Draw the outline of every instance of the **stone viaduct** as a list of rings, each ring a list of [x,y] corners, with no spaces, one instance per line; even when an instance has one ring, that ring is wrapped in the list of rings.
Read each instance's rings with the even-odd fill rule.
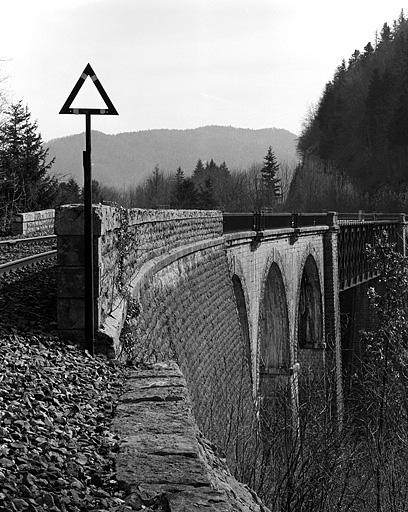
[[[95,310],[100,350],[114,351],[116,356],[143,364],[176,360],[186,380],[196,422],[207,437],[225,450],[230,463],[240,478],[246,478],[242,461],[257,455],[243,441],[253,429],[260,409],[272,407],[274,391],[281,385],[287,385],[294,408],[298,400],[298,382],[302,375],[329,375],[335,390],[335,411],[341,421],[344,378],[354,350],[353,335],[342,341],[340,325],[341,309],[360,318],[366,303],[364,286],[373,276],[367,264],[364,249],[377,233],[386,229],[405,253],[405,216],[371,218],[339,216],[335,213],[317,214],[222,214],[216,211],[130,210],[97,205],[94,209]],[[62,206],[56,213],[55,231],[58,236],[58,322],[61,335],[82,341],[84,334],[83,208],[78,206]]]

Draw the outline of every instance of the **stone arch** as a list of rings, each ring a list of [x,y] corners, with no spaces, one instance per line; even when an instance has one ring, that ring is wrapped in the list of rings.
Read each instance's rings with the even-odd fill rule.
[[[270,266],[263,285],[263,292],[260,306],[259,335],[259,369],[261,374],[270,373],[277,374],[288,368],[290,364],[290,350],[289,323],[286,291],[282,273],[277,263],[273,261]]]
[[[260,421],[262,444],[262,457],[267,464],[272,456],[273,446],[273,441],[277,432],[284,432],[287,426],[288,406],[290,393],[289,378],[289,369],[291,358],[289,319],[285,284],[281,270],[274,260],[269,267],[263,286],[263,292],[261,298],[259,320],[259,391]]]
[[[323,342],[323,317],[322,294],[319,272],[315,258],[311,253],[306,258],[302,271],[298,297],[297,332],[297,344],[299,349],[304,349],[321,347]]]
[[[241,279],[235,272],[232,276],[232,281],[238,314],[239,319],[242,333],[244,341],[244,348],[245,354],[249,368],[250,374],[251,382],[252,384],[252,365],[251,348],[250,333],[247,306],[246,307],[247,302],[242,284]]]

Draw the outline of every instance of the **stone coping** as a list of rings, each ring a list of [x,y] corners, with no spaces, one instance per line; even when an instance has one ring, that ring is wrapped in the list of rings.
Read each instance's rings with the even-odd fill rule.
[[[49,219],[53,219],[55,214],[55,209],[48,209],[39,211],[19,213],[14,215],[12,221],[16,223],[34,222]]]
[[[115,229],[119,229],[122,225],[123,217],[123,212],[126,212],[129,226],[141,225],[151,223],[161,223],[173,221],[188,220],[209,220],[218,221],[220,234],[222,231],[222,212],[214,210],[170,210],[127,209],[98,204],[93,206],[93,232],[94,236],[100,236]],[[84,209],[82,204],[76,204],[74,205],[62,205],[56,209],[55,232],[59,235],[82,235],[84,222]]]
[[[155,510],[185,512],[197,511],[214,512],[269,512],[255,493],[232,476],[224,459],[219,457],[217,448],[200,434],[194,419],[186,382],[177,364],[173,360],[130,371],[111,426],[120,438],[116,467],[117,478],[127,491],[126,502],[136,511],[150,506]]]

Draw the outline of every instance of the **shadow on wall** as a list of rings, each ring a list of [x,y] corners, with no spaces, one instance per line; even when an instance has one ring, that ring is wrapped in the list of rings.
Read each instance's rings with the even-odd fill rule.
[[[252,370],[251,345],[250,340],[248,318],[244,292],[240,278],[235,274],[232,277],[232,281],[235,298],[244,344],[247,362],[250,370],[251,386],[253,381]]]

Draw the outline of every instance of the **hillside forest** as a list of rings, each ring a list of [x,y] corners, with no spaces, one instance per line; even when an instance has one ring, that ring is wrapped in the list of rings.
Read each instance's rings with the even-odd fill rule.
[[[408,176],[406,171],[408,164],[408,22],[402,11],[399,18],[390,26],[385,22],[373,43],[368,42],[362,50],[355,50],[346,63],[344,59],[337,68],[331,81],[327,83],[319,102],[307,115],[298,143],[298,152],[301,160],[290,190],[288,206],[297,205],[300,210],[332,209],[342,211],[361,209],[381,211],[406,211],[408,204]]]

